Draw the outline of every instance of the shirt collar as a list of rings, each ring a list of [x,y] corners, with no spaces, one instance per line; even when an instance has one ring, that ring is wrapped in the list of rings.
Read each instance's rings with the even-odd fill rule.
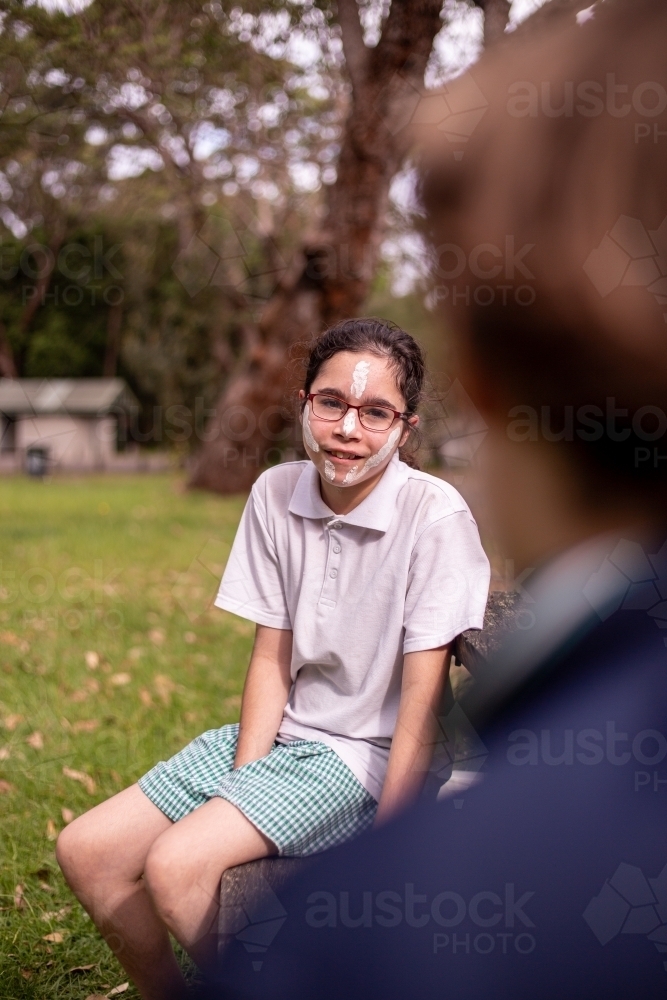
[[[407,466],[400,461],[396,452],[387,466],[381,479],[369,495],[356,508],[344,515],[335,515],[322,499],[320,491],[320,476],[312,462],[308,462],[297,482],[288,508],[290,512],[299,516],[314,519],[329,519],[334,518],[342,523],[384,532],[388,530],[393,517],[399,492],[407,480]]]

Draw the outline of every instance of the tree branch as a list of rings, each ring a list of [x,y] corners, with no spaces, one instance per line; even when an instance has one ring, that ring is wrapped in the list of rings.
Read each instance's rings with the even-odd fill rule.
[[[368,57],[369,51],[364,42],[357,0],[338,0],[337,4],[338,14],[338,22],[341,29],[343,49],[347,71],[351,82],[354,98],[358,97],[366,81],[368,65]]]

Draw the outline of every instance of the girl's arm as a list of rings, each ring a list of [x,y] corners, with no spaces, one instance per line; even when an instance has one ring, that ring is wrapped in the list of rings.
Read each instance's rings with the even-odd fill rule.
[[[264,757],[269,753],[279,729],[292,684],[290,673],[292,646],[292,631],[277,629],[257,624],[255,639],[243,693],[239,734],[234,768]]]
[[[379,826],[414,801],[422,790],[431,761],[438,732],[437,716],[444,687],[448,676],[452,649],[452,643],[439,648],[409,653],[404,656],[401,696],[397,721],[390,752],[387,771],[374,824]]]

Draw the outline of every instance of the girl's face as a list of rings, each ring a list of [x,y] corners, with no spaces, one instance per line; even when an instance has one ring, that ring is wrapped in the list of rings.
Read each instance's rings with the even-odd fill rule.
[[[312,408],[312,401],[306,401],[301,418],[304,444],[307,454],[317,468],[324,484],[336,488],[354,487],[373,478],[379,478],[396,451],[407,439],[409,431],[405,421],[397,418],[386,431],[369,430],[360,423],[358,411],[350,409],[338,419],[328,420],[317,417]],[[357,406],[372,404],[401,412],[405,410],[405,401],[396,384],[395,375],[388,359],[368,352],[357,353],[342,351],[323,364],[309,392],[326,394]],[[406,422],[415,427],[419,418],[413,415]],[[300,399],[305,399],[305,393],[301,390]]]

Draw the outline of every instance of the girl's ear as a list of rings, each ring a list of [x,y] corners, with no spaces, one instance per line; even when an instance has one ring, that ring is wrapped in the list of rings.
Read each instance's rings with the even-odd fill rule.
[[[304,400],[306,395],[304,390],[302,388],[300,391],[299,389],[298,397],[300,401]]]
[[[399,443],[399,448],[403,447],[407,441],[411,430],[416,429],[420,421],[419,416],[415,414],[408,418],[406,422],[406,426]]]

